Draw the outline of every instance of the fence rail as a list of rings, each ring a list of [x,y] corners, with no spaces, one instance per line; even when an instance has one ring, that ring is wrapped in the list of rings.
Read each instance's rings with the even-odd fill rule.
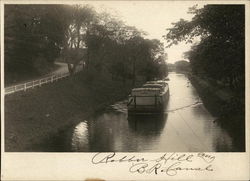
[[[32,88],[39,87],[40,87],[45,84],[51,83],[58,80],[69,76],[71,74],[67,73],[62,73],[64,74],[53,75],[40,79],[32,81],[27,82],[25,83],[12,86],[8,87],[5,88],[5,95],[6,95],[21,91],[25,91]]]

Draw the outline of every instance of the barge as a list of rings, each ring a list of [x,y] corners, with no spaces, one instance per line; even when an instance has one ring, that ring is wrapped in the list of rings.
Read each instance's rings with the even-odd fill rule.
[[[132,89],[131,94],[129,95],[127,107],[128,107],[128,113],[132,113],[136,114],[143,113],[159,113],[164,112],[169,98],[169,88],[167,83],[165,82],[150,81],[145,84],[140,88],[136,88]]]

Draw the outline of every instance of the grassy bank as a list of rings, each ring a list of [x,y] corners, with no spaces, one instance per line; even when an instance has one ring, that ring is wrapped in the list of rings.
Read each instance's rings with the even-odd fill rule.
[[[112,81],[104,76],[90,77],[82,72],[78,74],[52,84],[50,84],[25,92],[21,92],[11,95],[5,96],[5,151],[32,151],[32,146],[47,138],[48,138],[57,133],[59,130],[77,123],[78,122],[87,119],[97,111],[100,111],[108,105],[116,101],[121,100],[126,98],[132,87],[131,82]]]
[[[200,96],[203,102],[205,107],[208,109],[211,114],[217,117],[216,122],[226,129],[232,138],[236,149],[235,151],[245,151],[245,110],[244,105],[241,100],[238,100],[237,96],[233,92],[226,88],[222,88],[221,86],[212,83],[206,80],[194,75],[189,75],[189,78],[193,85],[196,89]]]
[[[6,72],[5,73],[5,87],[7,86],[11,86],[17,84],[26,83],[24,82],[32,81],[32,80],[41,78],[45,75],[57,70],[61,67],[60,66],[56,64],[52,64],[54,65],[51,65],[42,72],[34,71],[30,71],[30,70],[26,72],[21,73],[17,73],[14,71],[10,73]]]

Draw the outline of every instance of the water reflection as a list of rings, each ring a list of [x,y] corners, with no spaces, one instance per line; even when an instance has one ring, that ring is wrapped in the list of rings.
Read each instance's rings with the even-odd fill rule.
[[[160,135],[160,134],[164,127],[167,119],[167,114],[150,114],[148,115],[128,115],[128,122],[130,130],[136,134],[140,135],[149,136],[147,137]]]
[[[72,139],[72,151],[84,150],[88,150],[89,149],[88,146],[88,139],[89,141],[88,134],[88,126],[86,122],[86,121],[79,123],[75,128],[73,132]]]
[[[65,131],[70,133],[72,137],[69,139],[62,137],[65,141],[71,140],[71,147],[67,151],[107,152],[111,151],[128,152],[159,152],[176,151],[180,152],[209,151],[230,151],[234,150],[232,140],[228,133],[215,122],[215,118],[207,111],[193,86],[188,81],[187,77],[181,74],[169,74],[170,79],[169,83],[170,91],[170,96],[168,106],[165,112],[168,114],[154,115],[127,115],[126,101],[118,102],[111,106],[103,113],[96,115],[87,121],[83,121],[76,125],[73,130],[71,129]]]
[[[127,135],[128,131],[127,121],[127,115],[123,113],[115,112],[109,112],[100,115],[95,118],[94,120],[89,122],[89,130],[90,142],[91,148],[90,146],[90,151],[111,151],[124,149],[125,145],[123,144],[127,142],[125,135]]]

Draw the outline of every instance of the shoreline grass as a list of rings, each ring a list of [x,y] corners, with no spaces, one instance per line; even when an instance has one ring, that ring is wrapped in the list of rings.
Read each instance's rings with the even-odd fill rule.
[[[244,107],[239,107],[245,105],[237,104],[236,106],[234,102],[235,98],[230,90],[223,88],[219,86],[213,85],[207,81],[197,76],[193,75],[189,75],[189,78],[192,84],[196,89],[202,100],[204,105],[211,114],[217,118],[215,121],[221,126],[228,131],[229,135],[232,137],[236,150],[233,151],[245,151],[245,116],[244,111],[245,113]]]

